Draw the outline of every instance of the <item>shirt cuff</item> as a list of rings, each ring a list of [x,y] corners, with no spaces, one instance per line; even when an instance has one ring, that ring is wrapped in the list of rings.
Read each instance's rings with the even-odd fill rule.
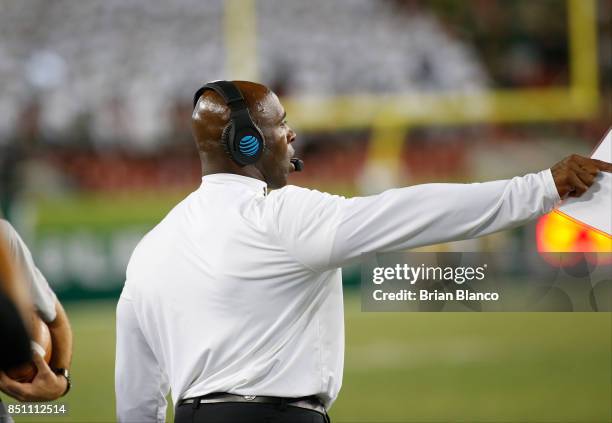
[[[551,169],[547,169],[538,173],[540,177],[543,182],[545,190],[545,203],[544,201],[545,212],[549,211],[556,207],[561,201],[554,179],[552,175]]]

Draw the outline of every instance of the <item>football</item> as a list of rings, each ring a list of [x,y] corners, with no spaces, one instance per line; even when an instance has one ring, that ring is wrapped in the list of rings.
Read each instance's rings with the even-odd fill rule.
[[[52,353],[52,344],[50,332],[47,325],[38,315],[34,313],[32,325],[31,326],[33,331],[32,342],[32,353],[42,355],[48,364]],[[32,361],[16,367],[6,372],[7,376],[14,380],[23,383],[29,383],[34,379],[37,373],[37,366]]]

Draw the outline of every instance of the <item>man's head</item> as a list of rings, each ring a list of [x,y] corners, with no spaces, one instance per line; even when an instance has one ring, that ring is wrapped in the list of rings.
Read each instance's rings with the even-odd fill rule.
[[[265,86],[255,83],[243,81],[233,81],[244,97],[253,121],[261,131],[265,139],[265,147],[263,153],[257,162],[243,167],[233,161],[226,151],[221,140],[223,131],[229,122],[230,118],[230,109],[219,95],[212,90],[206,90],[198,100],[192,115],[192,127],[203,169],[203,174],[222,173],[234,173],[259,179],[264,181],[272,188],[278,188],[286,185],[288,174],[294,169],[290,161],[294,153],[294,149],[290,144],[295,140],[296,134],[287,124],[285,112],[277,96]]]

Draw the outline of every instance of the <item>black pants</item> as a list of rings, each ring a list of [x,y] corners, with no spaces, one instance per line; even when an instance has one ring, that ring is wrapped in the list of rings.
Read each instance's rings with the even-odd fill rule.
[[[329,423],[329,418],[316,411],[290,406],[281,407],[283,406],[273,404],[251,403],[228,403],[199,404],[199,407],[189,404],[179,405],[176,409],[174,422],[177,423]]]

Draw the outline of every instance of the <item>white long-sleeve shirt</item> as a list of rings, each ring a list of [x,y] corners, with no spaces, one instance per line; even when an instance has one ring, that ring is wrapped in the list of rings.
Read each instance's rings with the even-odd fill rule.
[[[118,421],[164,421],[166,409],[165,396],[171,386],[173,402],[214,392],[289,397],[317,395],[328,408],[336,398],[342,382],[344,346],[343,305],[340,267],[365,252],[402,250],[440,242],[477,237],[525,223],[549,211],[559,199],[550,170],[508,180],[474,184],[429,184],[390,190],[374,196],[349,199],[291,185],[267,194],[265,182],[233,174],[216,174],[203,177],[202,185],[174,208],[137,246],[128,265],[127,279],[117,307],[116,398]]]

